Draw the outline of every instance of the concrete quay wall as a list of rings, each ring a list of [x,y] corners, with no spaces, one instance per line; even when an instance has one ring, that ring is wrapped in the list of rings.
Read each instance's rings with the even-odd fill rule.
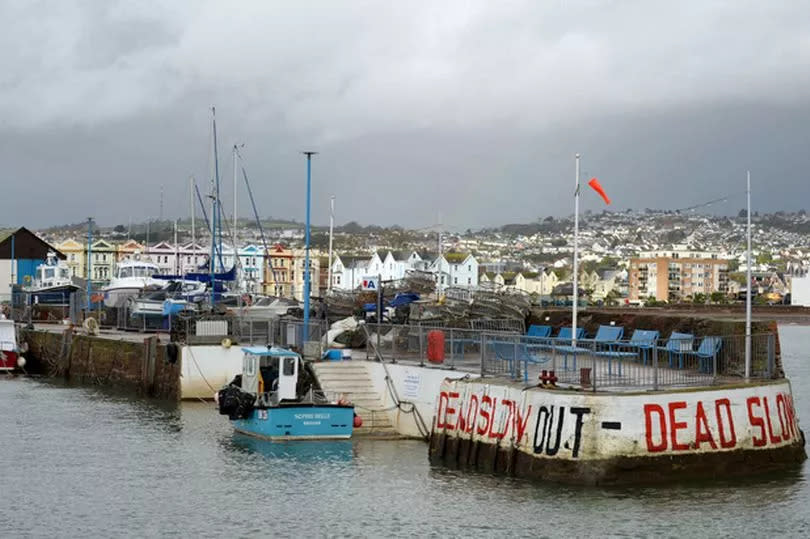
[[[799,427],[789,381],[783,380],[730,387],[629,394],[589,393],[560,389],[523,388],[516,385],[464,380],[443,382],[436,405],[429,452],[431,461],[455,467],[470,468],[528,478],[580,484],[626,484],[651,483],[692,478],[717,478],[761,474],[794,466],[806,459],[804,434]]]
[[[22,337],[29,347],[25,355],[29,362],[26,368],[30,372],[63,379],[82,384],[97,385],[134,392],[141,395],[176,401],[180,396],[180,364],[175,354],[170,354],[165,343],[159,343],[157,336],[147,336],[141,340],[116,338],[112,336],[90,336],[77,333],[74,329],[67,328],[63,331],[25,330]]]

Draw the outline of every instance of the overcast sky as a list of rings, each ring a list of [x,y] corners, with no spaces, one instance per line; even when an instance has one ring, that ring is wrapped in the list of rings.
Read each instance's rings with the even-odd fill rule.
[[[810,9],[805,1],[654,1],[566,0],[490,2],[296,1],[2,1],[0,8],[0,224],[37,227],[95,217],[103,226],[159,216],[162,185],[165,217],[188,217],[188,178],[192,173],[205,191],[211,174],[210,107],[216,105],[224,205],[232,213],[232,165],[230,147],[239,142],[261,214],[303,220],[306,168],[301,150],[319,150],[313,164],[313,221],[327,223],[329,195],[336,194],[337,220],[422,227],[435,224],[439,211],[449,228],[479,227],[572,213],[575,152],[581,152],[583,177],[598,176],[618,210],[631,207],[681,208],[744,190],[745,169],[752,169],[755,207],[764,211],[810,209],[810,152]],[[583,209],[602,210],[602,201],[589,191],[583,197]],[[736,213],[745,203],[739,196],[715,210]],[[245,191],[240,184],[240,214],[250,211]]]

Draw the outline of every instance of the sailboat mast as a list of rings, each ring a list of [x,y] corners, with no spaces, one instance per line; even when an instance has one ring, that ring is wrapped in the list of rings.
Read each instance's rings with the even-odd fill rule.
[[[180,258],[178,242],[178,238],[177,219],[174,219],[174,236],[175,256],[174,273],[175,275],[179,274],[179,264]]]
[[[214,230],[218,245],[220,266],[224,272],[224,266],[222,258],[221,217],[216,210],[221,204],[220,191],[220,180],[218,166],[218,156],[217,137],[215,113],[214,109],[212,107],[213,117],[213,137],[215,184],[215,203],[217,208],[214,208],[214,212],[213,217],[215,225]]]
[[[194,199],[195,191],[195,183],[193,175],[189,177],[190,185],[190,206],[191,228],[191,250],[196,263],[195,227],[195,221],[196,207]]]
[[[237,161],[238,153],[237,145],[234,143],[233,150],[233,224],[234,252],[236,255],[236,247],[237,219],[237,200],[238,196],[237,181],[238,177],[237,170]]]
[[[212,310],[215,302],[215,260],[216,238],[215,229],[216,231],[216,194],[214,181],[214,177],[211,178],[212,205],[211,228],[211,245],[209,266],[210,274],[210,279],[211,293],[210,298]],[[214,154],[216,157],[216,147],[215,108],[212,107],[212,120],[213,130]]]
[[[332,287],[332,268],[333,246],[333,239],[334,217],[335,197],[333,194],[330,199],[330,222],[329,235],[328,274],[328,278],[327,291],[331,293]]]

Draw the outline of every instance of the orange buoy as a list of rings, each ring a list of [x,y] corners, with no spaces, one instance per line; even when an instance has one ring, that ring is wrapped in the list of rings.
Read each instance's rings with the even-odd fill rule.
[[[353,423],[353,428],[357,428],[361,427],[363,423],[362,419],[359,415],[355,414],[354,416]]]

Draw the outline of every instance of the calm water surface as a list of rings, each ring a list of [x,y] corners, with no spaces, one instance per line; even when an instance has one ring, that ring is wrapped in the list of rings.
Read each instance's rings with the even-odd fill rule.
[[[215,413],[212,404],[186,403],[172,409],[94,389],[65,387],[46,382],[20,378],[0,380],[0,453],[3,465],[0,475],[0,537],[213,536],[568,536],[660,536],[810,536],[810,487],[807,464],[795,473],[753,481],[680,485],[663,488],[606,489],[545,485],[501,477],[452,471],[428,465],[426,445],[419,442],[356,441],[273,444],[233,435],[227,420]],[[784,364],[793,384],[795,404],[806,432],[810,421],[810,327],[784,326],[780,328]]]

